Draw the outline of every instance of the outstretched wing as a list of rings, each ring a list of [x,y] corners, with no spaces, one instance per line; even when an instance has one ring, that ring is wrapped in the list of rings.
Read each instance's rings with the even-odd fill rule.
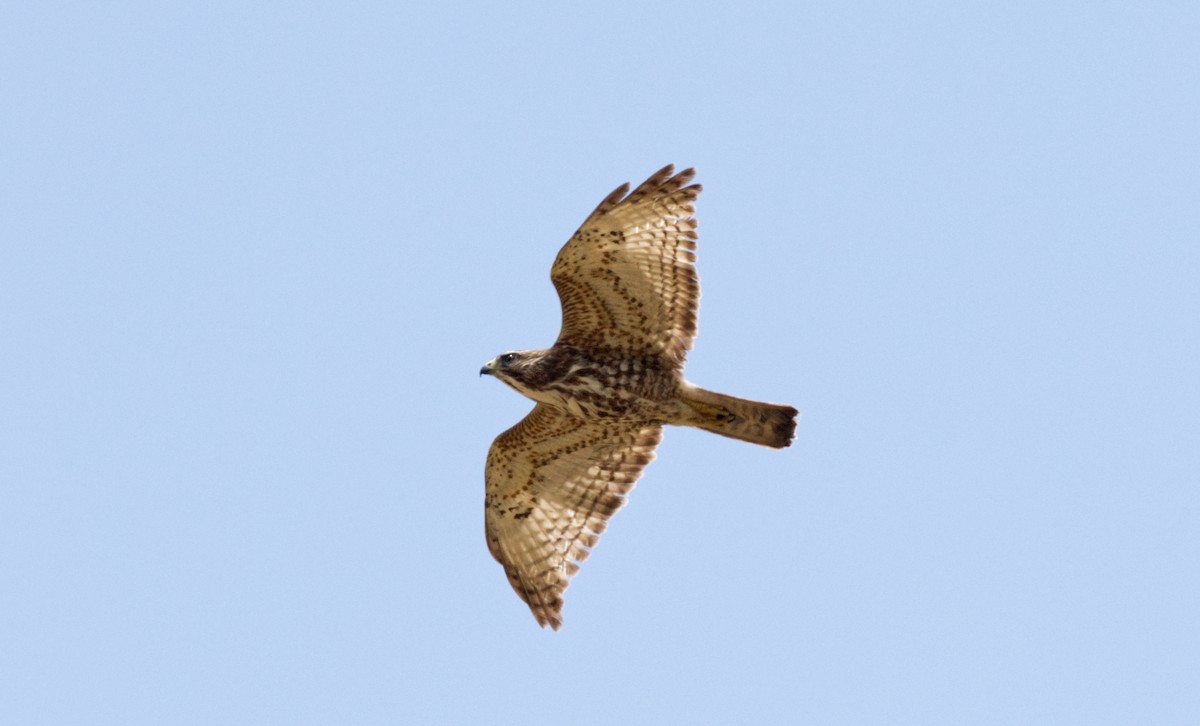
[[[609,347],[631,353],[658,354],[674,365],[681,366],[696,334],[700,283],[694,266],[696,241],[694,201],[702,188],[697,184],[689,185],[695,174],[691,168],[674,175],[674,167],[668,164],[631,193],[628,184],[620,186],[600,204],[558,254],[550,274],[562,303],[563,321],[558,343],[594,348]]]
[[[539,624],[560,628],[563,591],[606,527],[607,521],[626,501],[626,496],[650,460],[661,437],[661,425],[608,421],[590,421],[568,415],[540,402],[524,419],[497,438],[490,449],[486,466],[486,537],[491,554],[503,565],[512,588],[530,607]]]

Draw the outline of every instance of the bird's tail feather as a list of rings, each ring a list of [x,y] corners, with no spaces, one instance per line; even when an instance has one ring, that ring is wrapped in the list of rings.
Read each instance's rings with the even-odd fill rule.
[[[788,447],[794,436],[798,411],[792,406],[753,401],[710,391],[690,385],[680,392],[690,416],[683,423],[725,436],[762,445],[778,448]]]

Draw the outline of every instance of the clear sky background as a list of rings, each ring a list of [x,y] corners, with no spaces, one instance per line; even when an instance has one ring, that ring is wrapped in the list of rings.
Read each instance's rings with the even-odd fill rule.
[[[443,723],[1196,724],[1200,716],[1200,15],[1196,3],[523,3],[15,3],[0,9],[0,716],[5,724],[352,724]],[[488,554],[483,537],[483,460],[493,437],[525,415],[530,402],[476,371],[499,351],[551,344],[560,314],[547,272],[557,250],[605,193],[671,162],[698,167],[702,312],[687,377],[711,389],[796,405],[803,413],[794,447],[777,452],[691,430],[669,429],[654,462],[567,593],[563,631],[540,630]]]

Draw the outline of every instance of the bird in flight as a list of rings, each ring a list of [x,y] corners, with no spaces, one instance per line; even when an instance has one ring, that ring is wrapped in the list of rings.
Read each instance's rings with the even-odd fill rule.
[[[694,168],[677,173],[668,164],[631,192],[626,183],[609,194],[561,249],[550,272],[562,306],[562,329],[552,348],[506,352],[485,364],[479,374],[494,376],[537,403],[531,412],[493,442],[486,463],[485,530],[490,553],[502,564],[509,582],[542,626],[562,627],[563,592],[654,455],[665,424],[692,426],[721,435],[776,448],[788,447],[795,433],[797,410],[791,406],[751,401],[702,389],[683,379],[683,367],[697,330],[699,283],[694,263],[697,237],[693,206],[702,186],[693,183]]]

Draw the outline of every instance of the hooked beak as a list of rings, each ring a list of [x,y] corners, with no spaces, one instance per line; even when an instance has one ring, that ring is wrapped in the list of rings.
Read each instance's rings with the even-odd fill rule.
[[[486,374],[488,375],[492,374],[495,368],[496,359],[494,359],[487,362],[480,370],[479,375],[481,376]]]

